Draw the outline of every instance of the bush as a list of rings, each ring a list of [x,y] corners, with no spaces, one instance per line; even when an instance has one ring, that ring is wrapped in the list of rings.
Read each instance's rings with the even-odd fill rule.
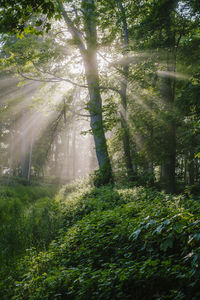
[[[13,187],[6,187],[0,186],[0,193],[0,252],[1,266],[5,264],[12,264],[18,255],[23,254],[26,248],[34,246],[42,249],[48,245],[53,238],[55,238],[56,234],[60,228],[63,221],[62,217],[62,213],[59,209],[58,203],[52,198],[54,189],[50,188],[17,186]]]
[[[144,299],[191,299],[196,300],[200,298],[199,286],[200,240],[200,227],[198,202],[191,199],[186,205],[186,200],[179,197],[174,197],[145,188],[135,188],[109,187],[94,188],[79,184],[75,190],[72,186],[63,189],[58,197],[65,219],[65,226],[56,239],[50,243],[49,249],[39,252],[35,250],[30,250],[19,263],[14,274],[2,282],[1,285],[7,286],[7,293],[2,294],[2,299],[133,299],[139,300]]]
[[[100,187],[107,184],[112,184],[113,182],[112,172],[110,162],[106,160],[99,170],[96,170],[92,176],[91,174],[93,182],[96,187]]]

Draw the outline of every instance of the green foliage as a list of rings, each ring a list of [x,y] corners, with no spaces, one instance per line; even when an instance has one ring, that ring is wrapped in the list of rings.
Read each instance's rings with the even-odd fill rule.
[[[50,28],[50,23],[43,20],[42,14],[46,15],[49,20],[54,16],[56,12],[56,8],[54,2],[50,0],[40,1],[34,1],[30,0],[26,1],[11,1],[9,0],[1,3],[1,14],[2,16],[0,22],[2,32],[16,32],[17,30],[22,33],[23,31],[27,32],[27,21],[32,17],[33,13],[38,13],[38,18],[32,18],[32,27],[30,24],[28,27],[29,32],[34,33],[38,32],[33,27],[43,25],[47,32]],[[42,32],[38,30],[40,33]]]
[[[100,186],[108,184],[113,182],[113,180],[111,170],[110,161],[106,160],[105,160],[104,164],[97,170],[94,173],[93,180],[94,184],[96,187],[100,187]]]
[[[62,222],[61,213],[59,211],[57,202],[51,196],[56,193],[56,188],[34,187],[25,187],[19,185],[15,187],[0,187],[0,212],[1,210],[0,219],[0,257],[2,265],[12,263],[15,257],[24,253],[25,249],[36,245],[38,249],[42,249],[48,245],[50,241],[54,238],[56,233],[60,227]]]
[[[93,177],[95,187],[91,188],[79,184],[75,190],[73,186],[61,190],[55,197],[49,188],[38,190],[34,187],[2,188],[0,202],[0,258],[2,263],[1,272],[0,295],[2,299],[183,299],[199,299],[199,276],[200,250],[199,219],[200,207],[198,198],[199,190],[198,182],[199,164],[199,110],[198,106],[199,92],[199,6],[196,0],[188,1],[167,0],[135,1],[96,1],[94,6],[94,1],[66,1],[65,21],[69,30],[72,34],[72,39],[66,38],[63,28],[61,33],[45,35],[41,38],[33,36],[49,30],[51,18],[60,19],[63,1],[57,1],[59,9],[52,0],[7,1],[2,5],[0,24],[3,32],[18,32],[16,37],[6,35],[2,41],[2,70],[24,73],[45,81],[44,75],[56,82],[60,77],[77,79],[70,75],[70,66],[77,54],[70,56],[72,46],[79,46],[82,56],[85,60],[87,82],[92,86],[92,77],[98,78],[98,67],[92,57],[93,50],[101,51],[101,45],[111,47],[104,50],[110,54],[114,53],[108,60],[108,69],[115,67],[116,76],[102,68],[100,75],[103,86],[118,87],[121,96],[124,88],[126,96],[125,115],[129,129],[131,159],[137,172],[131,179],[135,186],[144,184],[145,188],[117,187],[104,185],[112,182],[111,166],[108,159]],[[116,147],[112,140],[113,155],[119,164],[118,177],[125,178],[125,161],[120,161],[116,155],[122,156],[122,142],[125,131],[117,128],[119,119],[117,115],[119,99],[108,93],[102,109],[98,80],[94,80],[94,85],[89,94],[95,95],[94,89],[96,85],[98,97],[91,102],[95,103],[94,107],[89,105],[91,115],[98,115],[98,111],[102,111],[104,123],[93,125],[93,136],[102,135],[104,142],[104,130],[112,130],[112,135],[116,134]],[[185,188],[184,193],[188,199],[170,197],[147,188],[172,166],[171,171],[161,182],[162,186],[172,192],[168,187],[175,181],[175,162],[181,178],[187,184],[187,176],[191,186]],[[47,157],[46,147],[42,147],[42,151],[33,160],[35,170],[41,166]],[[2,134],[8,135],[12,128],[11,118],[2,127]],[[41,139],[46,146],[53,137],[45,132]],[[120,41],[123,35],[128,35],[128,47],[124,47]],[[102,156],[101,162],[107,154],[105,141],[104,149],[97,149]],[[4,266],[13,264],[13,272]],[[57,130],[58,122],[53,122],[53,128]],[[152,174],[148,175],[150,162],[152,167]],[[6,112],[8,107],[2,105],[2,112]],[[161,165],[165,168],[160,172],[157,167]],[[128,60],[119,60],[122,55]],[[120,3],[124,8],[120,12]],[[197,173],[194,179],[195,166]],[[96,24],[98,28],[97,34],[95,28]],[[27,181],[21,183],[26,185]]]
[[[8,290],[1,295],[1,299],[134,299],[199,299],[199,275],[198,268],[200,260],[199,242],[200,238],[199,205],[198,201],[185,199],[181,197],[173,197],[146,188],[125,188],[121,186],[94,188],[85,183],[76,183],[76,187],[72,185],[62,188],[55,198],[65,216],[65,222],[59,236],[52,241],[48,249],[40,252],[33,249],[28,251],[18,264],[14,273],[1,282],[1,286]],[[37,207],[43,204],[39,200]]]

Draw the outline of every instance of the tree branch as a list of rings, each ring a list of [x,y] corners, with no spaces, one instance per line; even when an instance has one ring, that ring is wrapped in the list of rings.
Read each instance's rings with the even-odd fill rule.
[[[108,65],[112,67],[120,73],[123,73],[123,71],[117,67],[111,62],[108,62],[110,61],[99,52],[97,52],[99,56],[100,56],[108,63],[110,64]]]
[[[29,77],[18,71],[18,75],[19,75],[23,78],[27,80],[35,81],[42,82],[47,82],[45,83],[52,82],[60,82],[60,80],[46,79],[41,79],[30,77]]]
[[[83,34],[76,28],[71,20],[68,15],[65,9],[64,8],[63,4],[61,0],[57,0],[59,7],[60,8],[65,22],[72,36],[75,40],[79,49],[80,50],[82,55],[85,55],[86,48],[85,45],[83,38]]]
[[[60,77],[61,76],[54,76],[54,74],[50,73],[51,72],[46,72],[42,71],[38,68],[35,68],[40,72],[54,77],[47,79],[40,79],[32,77],[27,77],[29,76],[25,75],[19,71],[18,72],[19,75],[25,79],[28,80],[43,82],[49,83],[47,82],[52,82],[57,83],[55,82],[60,82],[64,81],[69,83],[75,86],[83,88],[88,88],[88,85],[79,84],[69,79]],[[121,91],[116,88],[112,87],[99,86],[101,87],[98,87],[102,90],[111,90],[121,95]]]
[[[69,111],[75,115],[81,116],[84,117],[91,117],[91,115],[90,114],[86,115],[85,114],[81,114],[69,108]]]

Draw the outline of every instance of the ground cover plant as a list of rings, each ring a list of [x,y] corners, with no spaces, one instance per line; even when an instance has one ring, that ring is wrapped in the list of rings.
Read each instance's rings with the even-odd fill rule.
[[[27,250],[21,258],[17,260],[14,271],[1,281],[1,299],[152,299],[192,299],[196,300],[200,298],[199,280],[200,244],[200,223],[199,219],[200,211],[199,199],[187,199],[183,196],[172,196],[147,188],[140,187],[106,186],[99,188],[89,186],[85,183],[76,183],[62,188],[53,199],[57,203],[60,221],[59,231],[52,239],[51,243],[41,250],[37,247]],[[47,212],[51,213],[51,209],[47,207]]]
[[[1,277],[6,276],[10,270],[14,270],[13,265],[19,257],[23,256],[27,248],[35,247],[39,250],[45,249],[51,240],[56,237],[56,234],[61,225],[62,219],[61,215],[59,212],[59,207],[54,198],[58,187],[54,186],[25,186],[18,184],[11,186],[0,186],[0,259],[1,263],[0,268]]]

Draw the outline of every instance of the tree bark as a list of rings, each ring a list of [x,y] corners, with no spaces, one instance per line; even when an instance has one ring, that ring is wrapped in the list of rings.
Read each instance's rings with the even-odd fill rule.
[[[76,126],[74,123],[72,133],[72,178],[75,179],[76,175]]]
[[[34,134],[33,130],[34,130],[32,127],[31,136],[31,142],[30,146],[29,159],[28,173],[27,178],[29,182],[30,180],[31,173],[32,159],[33,148],[34,140]]]
[[[65,174],[64,172],[66,178],[69,179],[70,177],[70,166],[69,161],[70,157],[69,144],[70,136],[69,134],[70,128],[69,128],[66,135],[66,142],[65,147],[66,155],[65,153],[66,157],[65,162],[66,166],[65,164],[66,169]]]
[[[163,169],[163,176],[162,180],[165,186],[166,192],[171,193],[175,193],[175,178],[176,156],[176,125],[172,115],[174,106],[175,94],[175,83],[176,83],[175,79],[171,79],[170,77],[163,77],[162,80],[161,92],[166,112],[170,117],[166,122],[166,128],[165,137],[166,145],[165,154],[165,158],[162,165]],[[176,57],[174,54],[175,41],[171,41],[170,36],[171,33],[168,33],[170,41],[169,42],[170,47],[167,51],[167,72],[176,72]]]
[[[126,164],[127,174],[131,178],[133,174],[133,165],[131,155],[130,144],[130,140],[128,127],[127,120],[127,94],[128,82],[129,66],[127,63],[123,68],[123,77],[121,83],[121,90],[120,88],[121,94],[120,92],[121,100],[121,104],[122,108],[120,113],[121,117],[121,126],[123,131],[122,136],[125,159]],[[128,28],[127,24],[125,11],[121,0],[118,0],[118,5],[121,15],[122,24],[123,32],[123,45],[125,48],[125,52],[124,56],[126,57],[126,54],[127,48],[129,44],[129,39]]]
[[[12,120],[10,131],[10,155],[9,170],[8,183],[9,185],[12,173],[13,166],[13,162],[14,156],[13,158],[14,150],[14,140],[13,127],[14,121]]]
[[[26,131],[27,129],[25,125],[25,108],[22,109],[21,126],[21,176],[25,178],[27,178],[28,172],[28,167],[27,150],[28,146],[27,139],[27,133]]]
[[[97,57],[97,35],[96,28],[95,11],[95,7],[94,0],[82,0],[82,4],[85,14],[85,30],[86,36],[87,52],[84,60],[86,77],[87,81],[90,98],[89,105],[90,119],[90,123],[94,138],[95,145],[97,158],[99,166],[103,173],[104,178],[103,179],[104,183],[109,182],[112,176],[110,160],[108,154],[106,140],[103,126],[102,111],[102,102],[99,85],[99,79]]]
[[[197,160],[195,162],[195,182],[198,183],[199,183],[199,164]]]
[[[166,122],[166,126],[165,139],[166,143],[165,156],[164,160],[162,164],[162,180],[164,184],[166,192],[170,193],[174,193],[175,191],[175,175],[176,153],[176,128],[174,120],[170,120]],[[172,92],[171,80],[168,78],[163,80],[162,95],[165,102],[166,110],[167,113],[170,114],[172,113],[173,104],[174,100],[174,96]]]
[[[184,184],[186,185],[188,183],[187,180],[187,172],[188,166],[187,161],[187,157],[185,154],[185,158],[184,169]]]
[[[189,175],[189,183],[190,185],[194,185],[195,181],[195,164],[194,160],[195,154],[193,146],[193,143],[192,143],[189,156],[189,169],[188,167]]]
[[[102,176],[102,180],[101,184],[105,184],[110,182],[112,178],[112,172],[107,146],[103,125],[102,108],[102,100],[100,92],[99,77],[98,71],[97,54],[97,45],[96,18],[95,14],[96,10],[94,0],[82,0],[82,8],[84,17],[83,21],[85,30],[86,40],[84,41],[82,33],[76,28],[65,10],[61,1],[59,2],[65,22],[77,46],[81,53],[85,68],[85,74],[88,86],[89,96],[89,102],[88,106],[90,115],[90,123],[92,131],[94,138],[95,145],[97,158],[99,166]]]
[[[55,136],[54,147],[54,176],[57,177],[58,175],[59,163],[58,159],[59,155],[59,144],[58,142],[59,138],[58,133],[56,137]]]

